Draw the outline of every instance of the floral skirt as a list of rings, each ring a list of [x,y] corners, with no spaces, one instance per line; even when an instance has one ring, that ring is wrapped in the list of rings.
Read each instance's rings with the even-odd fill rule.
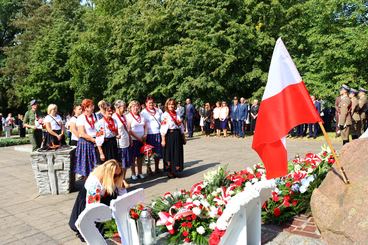
[[[90,172],[92,172],[93,169],[99,162],[94,144],[94,143],[88,141],[83,138],[79,138],[76,150],[76,161],[74,169],[74,172],[83,176],[89,176]]]

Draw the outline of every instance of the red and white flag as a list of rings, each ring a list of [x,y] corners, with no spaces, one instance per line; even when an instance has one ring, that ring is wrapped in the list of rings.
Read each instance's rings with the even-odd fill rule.
[[[266,176],[268,179],[280,177],[287,174],[287,162],[286,137],[291,129],[301,124],[308,123],[314,123],[322,121],[313,103],[302,79],[285,46],[280,37],[276,43],[272,57],[267,83],[259,110],[252,147],[258,154],[264,163],[266,170]]]

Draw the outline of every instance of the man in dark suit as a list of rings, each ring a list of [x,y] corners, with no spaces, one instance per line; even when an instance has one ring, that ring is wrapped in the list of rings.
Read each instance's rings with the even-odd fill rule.
[[[316,138],[318,133],[318,123],[312,123],[310,124],[309,125],[309,134],[308,138],[312,138],[310,137]],[[314,97],[312,94],[311,99],[315,107],[319,114],[321,113],[321,103],[315,99],[315,95]]]
[[[193,105],[192,106],[191,101],[188,97],[188,99],[186,99],[185,114],[186,121],[187,125],[188,137],[189,138],[193,137],[193,121],[195,114],[195,109]]]
[[[238,98],[236,97],[234,97],[232,107],[231,105],[230,112],[230,116],[233,127],[233,134],[238,137],[240,133],[240,124],[239,126],[240,118],[240,113],[239,115],[240,110],[240,106],[238,103]]]
[[[240,100],[239,113],[239,117],[240,119],[239,124],[240,128],[239,131],[239,135],[240,137],[244,137],[245,135],[245,123],[247,119],[248,115],[248,104],[245,103],[245,99],[242,97]]]

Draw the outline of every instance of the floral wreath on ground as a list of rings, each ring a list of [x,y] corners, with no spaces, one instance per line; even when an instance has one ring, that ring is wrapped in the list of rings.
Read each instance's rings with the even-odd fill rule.
[[[183,242],[187,243],[191,242],[198,245],[207,244],[214,245],[219,244],[221,237],[225,234],[228,222],[223,219],[219,219],[231,198],[242,191],[247,187],[266,179],[264,165],[258,164],[252,167],[233,173],[229,173],[222,167],[204,174],[204,180],[193,185],[190,191],[184,190],[172,192],[168,192],[155,200],[149,205],[153,212],[153,216],[156,220],[159,233],[168,232],[169,244],[179,244]],[[322,147],[322,152],[318,154],[309,153],[303,158],[296,158],[288,164],[288,175],[275,180],[277,186],[270,199],[265,202],[262,207],[262,218],[265,223],[272,223],[281,224],[289,220],[296,215],[310,210],[310,200],[313,190],[319,186],[335,161],[328,147]],[[132,209],[130,213],[131,218],[137,220],[139,217],[138,211],[143,209],[142,203],[139,206]]]

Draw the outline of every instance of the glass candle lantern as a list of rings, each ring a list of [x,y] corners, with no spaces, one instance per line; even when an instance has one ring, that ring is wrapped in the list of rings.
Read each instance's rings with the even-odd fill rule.
[[[143,245],[151,245],[155,244],[156,238],[155,225],[155,221],[152,217],[150,210],[145,208],[141,213],[137,223],[138,227],[138,235],[140,240],[140,244]]]

